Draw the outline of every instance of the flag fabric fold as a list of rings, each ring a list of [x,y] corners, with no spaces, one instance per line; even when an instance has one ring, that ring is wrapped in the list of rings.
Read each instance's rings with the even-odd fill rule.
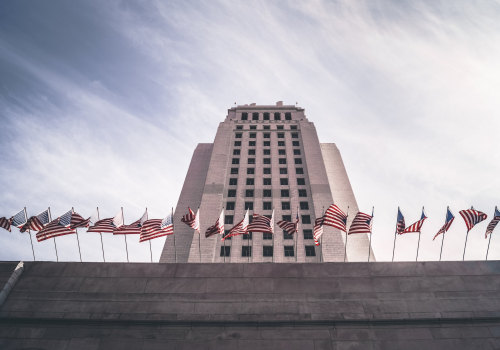
[[[316,218],[313,230],[313,236],[316,247],[320,245],[319,240],[323,233],[323,227],[325,220],[325,216],[321,216],[323,217]]]
[[[113,218],[107,218],[96,221],[93,226],[90,226],[87,231],[88,232],[112,233],[117,228],[121,226],[115,226],[115,221],[118,225],[119,223],[123,224],[123,216],[121,211]]]
[[[11,221],[5,217],[1,217],[0,220],[0,227],[10,232],[11,232]]]
[[[134,234],[141,234],[141,227],[144,222],[148,220],[148,215],[147,210],[146,210],[140,219],[139,219],[132,223],[128,225],[123,225],[113,230],[113,235]]]
[[[324,215],[324,220],[323,225],[333,227],[345,232],[348,232],[346,227],[347,223],[347,216],[337,205],[333,204],[329,206]]]
[[[460,214],[464,220],[467,228],[467,232],[468,232],[477,224],[483,221],[487,218],[486,214],[480,211],[479,211],[472,208],[470,209],[462,210],[459,212]]]
[[[353,220],[353,221],[349,229],[348,235],[355,234],[364,233],[371,234],[372,222],[372,220],[373,216],[360,212],[358,212]]]
[[[172,214],[170,214],[163,219],[150,219],[143,222],[141,226],[140,239],[139,241],[142,242],[153,239],[173,234],[174,233],[173,220]]]
[[[91,221],[91,217],[85,219],[79,214],[73,211],[71,218],[70,224],[70,228],[73,229],[79,228],[82,227],[89,227]]]
[[[271,224],[271,218],[269,218],[263,215],[257,214],[254,213],[252,222],[248,226],[248,232],[254,232],[273,233],[273,230]]]
[[[72,234],[76,233],[75,229],[71,229],[70,225],[71,221],[72,209],[56,219],[47,224],[43,229],[39,231],[36,235],[38,242],[44,241],[44,240],[64,235]]]
[[[206,238],[210,237],[216,234],[224,235],[224,210],[222,210],[219,217],[216,221],[215,224],[207,228],[205,235]]]
[[[11,225],[19,228],[23,226],[27,221],[24,209],[17,213],[9,219]]]
[[[493,218],[488,225],[485,233],[485,237],[486,239],[488,235],[492,233],[495,228],[500,220],[500,212],[496,206],[495,209],[495,213]]]
[[[397,234],[402,234],[405,229],[405,220],[403,215],[399,207],[398,206],[397,222],[396,226],[396,230]]]
[[[415,232],[420,232],[424,222],[427,218],[425,214],[424,209],[422,209],[421,219],[414,223],[410,225],[399,234],[401,234]]]
[[[199,232],[200,232],[200,226],[199,209],[198,209],[196,214],[194,213],[190,207],[188,207],[188,213],[184,215],[181,219],[182,223],[183,222],[190,227]]]
[[[46,225],[50,222],[49,215],[49,211],[48,209],[35,216],[30,217],[24,225],[20,228],[20,232],[25,232],[28,230],[35,231],[39,231],[43,229],[45,225]]]
[[[452,222],[453,222],[455,217],[454,216],[449,209],[449,207],[448,206],[446,216],[445,223],[434,236],[433,241],[439,235],[444,233],[448,231],[451,226]]]
[[[296,218],[295,222],[291,222],[283,220],[278,221],[277,223],[278,227],[279,227],[285,231],[290,235],[292,235],[298,232],[298,227],[299,219],[298,212]]]
[[[243,234],[248,234],[249,218],[249,211],[247,208],[247,210],[244,217],[239,223],[234,226],[230,230],[227,234],[223,235],[222,240],[224,240],[227,238]]]

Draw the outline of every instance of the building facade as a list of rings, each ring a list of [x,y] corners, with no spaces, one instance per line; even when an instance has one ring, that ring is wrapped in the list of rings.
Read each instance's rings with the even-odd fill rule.
[[[347,250],[345,246],[346,234],[337,229],[325,226],[320,246],[315,246],[313,238],[313,227],[315,218],[322,215],[332,202],[349,214],[348,225],[358,210],[356,201],[340,154],[334,143],[320,143],[314,124],[307,119],[303,108],[278,102],[274,105],[243,105],[229,109],[225,121],[220,123],[214,142],[210,144],[199,144],[194,152],[174,215],[174,237],[167,239],[159,262],[220,262],[233,263],[256,262],[280,262],[293,263],[348,261],[358,261],[375,260],[366,234],[348,236]],[[237,236],[222,241],[219,235],[205,238],[204,231],[214,224],[223,208],[225,213],[225,229],[229,230],[243,218],[248,208],[251,217],[253,213],[270,216],[274,210],[275,222],[282,220],[294,221],[299,216],[299,232],[294,235],[288,235],[275,224],[274,234],[256,233]],[[200,210],[201,235],[179,221],[189,208]]]

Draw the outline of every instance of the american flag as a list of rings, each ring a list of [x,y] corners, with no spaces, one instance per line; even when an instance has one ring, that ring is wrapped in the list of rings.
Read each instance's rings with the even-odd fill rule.
[[[249,218],[249,211],[248,208],[243,219],[230,230],[227,235],[223,235],[222,240],[224,240],[229,237],[235,236],[243,234],[248,234]]]
[[[316,218],[314,227],[313,236],[316,247],[320,245],[319,240],[323,233],[323,227],[325,220],[325,216],[321,216],[323,217]]]
[[[87,231],[88,232],[113,233],[114,230],[120,226],[116,226],[115,222],[119,224],[119,223],[123,224],[123,216],[121,211],[113,218],[107,218],[99,220],[92,226],[91,225]]]
[[[20,228],[20,232],[26,232],[27,230],[38,231],[43,230],[44,226],[48,224],[50,220],[49,217],[49,210],[47,209],[41,213],[36,216],[34,216],[30,217],[26,223]]]
[[[337,205],[333,204],[329,206],[329,207],[326,211],[324,217],[324,225],[329,226],[336,228],[345,232],[347,232],[346,223],[347,225],[347,216]]]
[[[396,226],[396,230],[397,234],[402,234],[405,229],[405,220],[403,215],[399,207],[398,206],[397,222]]]
[[[151,219],[144,221],[141,228],[140,239],[139,241],[142,242],[156,238],[173,234],[174,232],[173,224],[173,220],[172,213],[163,219]]]
[[[445,223],[436,234],[433,239],[434,240],[437,236],[446,232],[450,227],[455,218],[454,216],[449,209],[449,207],[448,206],[446,216]]]
[[[224,233],[224,210],[222,210],[220,215],[215,224],[206,229],[205,236],[207,238],[213,235],[218,234],[223,235]]]
[[[10,218],[10,224],[19,228],[24,225],[27,221],[24,209],[23,209]]]
[[[480,222],[481,222],[487,218],[486,214],[475,209],[471,208],[472,209],[462,210],[459,212],[460,214],[463,218],[467,227],[467,231],[470,231],[474,226]]]
[[[70,227],[73,229],[81,227],[88,227],[90,224],[91,218],[84,219],[81,215],[75,212],[73,212],[71,218]]]
[[[500,212],[496,206],[495,208],[495,212],[494,217],[490,222],[487,227],[485,234],[485,238],[487,238],[488,234],[491,234],[500,220]]]
[[[248,226],[248,232],[254,232],[273,233],[273,230],[271,226],[271,218],[269,218],[263,215],[257,214],[253,214],[253,218],[252,222]]]
[[[296,220],[295,222],[291,222],[283,220],[277,222],[278,227],[279,227],[291,235],[296,233],[297,231],[298,233],[298,227],[299,217],[297,212]]]
[[[200,232],[199,209],[198,209],[196,214],[195,214],[190,207],[188,207],[188,213],[184,215],[181,219],[182,223],[183,222],[190,227],[199,232]]]
[[[11,232],[11,227],[10,220],[4,217],[1,217],[0,220],[0,227],[3,228],[8,231]]]
[[[365,233],[369,234],[371,233],[372,221],[373,216],[360,212],[358,212],[355,217],[349,229],[348,235],[361,233]]]
[[[425,214],[423,207],[422,210],[421,219],[409,226],[405,229],[404,230],[401,234],[415,232],[420,232],[424,222],[427,218]]]
[[[71,216],[73,211],[71,210],[49,223],[41,230],[36,234],[36,237],[39,242],[43,241],[47,239],[53,238],[64,235],[73,234],[76,232],[75,230],[70,228]]]
[[[118,228],[116,228],[113,232],[114,235],[131,234],[141,234],[141,227],[144,222],[148,220],[148,214],[147,210],[146,210],[141,218],[137,220],[131,224],[127,225],[123,225]]]

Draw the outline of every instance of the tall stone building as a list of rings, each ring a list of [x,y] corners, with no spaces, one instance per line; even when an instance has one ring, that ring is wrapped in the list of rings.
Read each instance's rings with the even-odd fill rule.
[[[343,261],[345,252],[345,233],[331,227],[325,227],[320,246],[316,247],[312,237],[314,220],[332,203],[337,204],[344,212],[348,210],[350,224],[358,208],[339,150],[334,143],[320,143],[314,124],[307,119],[303,108],[278,102],[274,105],[244,105],[230,108],[224,122],[220,123],[214,142],[201,144],[195,149],[174,215],[175,229],[175,245],[172,239],[167,239],[159,262],[324,262]],[[216,221],[222,209],[225,209],[225,230],[229,229],[242,220],[247,209],[253,214],[271,215],[273,209],[276,221],[283,219],[293,221],[299,214],[300,221],[298,235],[288,235],[276,225],[274,235],[254,232],[250,235],[240,235],[222,242],[219,235],[205,238],[204,231]],[[374,260],[366,234],[348,236],[346,261],[359,261]],[[180,219],[187,211],[188,206],[195,210],[199,207],[200,211],[201,237],[188,226],[180,223]]]

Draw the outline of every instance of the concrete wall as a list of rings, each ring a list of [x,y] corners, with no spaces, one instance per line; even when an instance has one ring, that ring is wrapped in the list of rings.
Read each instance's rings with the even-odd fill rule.
[[[25,263],[25,270],[6,302],[0,309],[0,349],[34,348],[44,349],[223,349],[498,349],[500,345],[500,262],[464,262],[276,264],[144,264],[104,263],[55,263],[45,262]],[[0,270],[14,269],[15,264],[11,264]]]

